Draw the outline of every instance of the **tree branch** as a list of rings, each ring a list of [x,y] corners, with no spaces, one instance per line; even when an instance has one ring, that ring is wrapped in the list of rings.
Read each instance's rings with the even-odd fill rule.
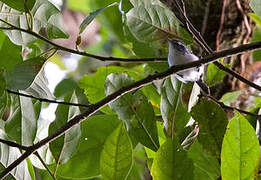
[[[73,106],[84,107],[88,108],[90,105],[83,104],[73,103],[60,101],[43,98],[40,98],[30,95],[14,91],[7,89],[6,91],[11,94],[15,94],[16,95],[30,98],[38,100],[41,102],[44,102],[53,103],[67,105]]]
[[[103,61],[110,61],[129,62],[149,62],[153,61],[156,62],[160,61],[164,61],[167,59],[165,58],[141,58],[129,59],[125,58],[109,57],[100,56],[92,54],[82,51],[80,51],[64,47],[60,45],[53,42],[45,37],[42,36],[37,33],[30,30],[25,29],[17,27],[7,22],[2,19],[0,19],[0,21],[6,24],[11,27],[0,27],[0,29],[9,30],[17,30],[31,35],[46,42],[47,43],[53,46],[58,50],[69,52],[75,54],[81,55],[83,56],[90,57]]]
[[[227,51],[215,53],[209,56],[198,61],[192,62],[185,64],[174,66],[163,72],[158,73],[147,77],[134,83],[127,86],[121,88],[103,99],[95,104],[90,105],[88,109],[83,113],[78,115],[61,127],[55,132],[51,135],[43,139],[37,143],[31,146],[16,160],[1,172],[0,178],[4,178],[18,165],[29,156],[33,153],[39,148],[48,143],[54,140],[62,135],[71,128],[96,112],[101,108],[111,102],[117,99],[121,96],[127,93],[138,89],[151,83],[155,80],[164,79],[171,75],[171,74],[176,73],[180,71],[194,67],[198,67],[204,64],[214,61],[219,58],[234,55],[227,53],[231,50],[225,50]],[[258,48],[261,44],[260,41]],[[240,51],[236,51],[237,54]]]
[[[29,147],[18,144],[14,142],[2,139],[0,139],[0,142],[9,146],[18,148],[22,150],[27,150]]]

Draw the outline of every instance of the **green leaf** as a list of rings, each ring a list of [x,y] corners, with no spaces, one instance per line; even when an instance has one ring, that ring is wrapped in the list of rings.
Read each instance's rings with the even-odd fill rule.
[[[220,166],[218,160],[214,157],[207,154],[202,147],[198,142],[199,141],[195,141],[190,148],[188,152],[188,157],[192,159],[194,166],[194,179],[197,180],[217,180],[220,175]]]
[[[20,46],[18,46],[12,43],[6,35],[2,32],[0,32],[0,52],[1,56],[0,63],[0,67],[5,68],[3,69],[9,70],[13,68],[16,64],[23,61],[21,53],[22,53],[22,47]]]
[[[98,68],[97,72],[93,75],[92,76],[86,75],[80,79],[78,83],[80,88],[84,89],[84,92],[88,99],[90,103],[95,103],[101,100],[106,97],[105,95],[105,91],[104,84],[107,76],[112,73],[121,73],[125,72],[129,74],[133,77],[137,76],[136,72],[126,68],[122,67],[112,66],[108,66],[110,67],[102,67]],[[101,109],[101,110],[106,113],[109,114],[113,114],[114,112],[107,106]]]
[[[248,15],[257,25],[261,26],[261,17],[258,16],[254,13],[248,13]]]
[[[33,28],[32,28],[34,32],[38,33],[45,30],[47,37],[51,39],[60,38],[66,38],[69,36],[63,31],[62,17],[60,11],[52,4],[48,1],[44,0],[37,0],[31,12],[33,16]],[[25,29],[29,29],[26,18],[25,14],[9,7],[6,5],[0,2],[0,19],[1,19],[17,27]],[[30,43],[36,40],[36,38],[26,33],[20,31],[16,31],[4,30],[4,32],[10,39],[14,44],[21,45],[25,45]],[[9,27],[4,22],[0,22],[0,27]]]
[[[166,79],[161,90],[161,108],[160,106],[162,116],[164,123],[164,129],[168,137],[178,136],[183,130],[185,126],[188,122],[190,118],[190,114],[188,113],[186,109],[183,105],[181,100],[182,92],[182,86],[181,82],[176,80],[175,76],[171,76],[171,78]]]
[[[223,137],[225,133],[225,129],[228,121],[226,115],[224,111],[219,105],[212,101],[205,98],[203,98],[191,109],[191,114],[194,120],[198,122],[199,128],[200,129],[198,139],[199,141],[207,152],[212,154],[216,156],[220,155]]]
[[[105,179],[112,180],[121,180],[126,179],[131,169],[133,160],[132,147],[131,141],[129,138],[126,130],[123,123],[122,122],[114,132],[109,136],[105,142],[104,147],[101,153],[100,168],[101,174]]]
[[[235,118],[231,119],[227,127],[222,146],[221,159],[221,175],[223,180],[230,179],[228,180],[237,179],[254,179],[258,165],[260,153],[260,149],[258,140],[255,131],[249,123],[240,113],[236,112]]]
[[[81,136],[81,132],[80,125],[74,125],[69,131],[64,134],[66,135],[61,136],[55,140],[50,143],[50,149],[55,159],[57,164],[63,164],[67,162],[70,158],[76,149],[78,145]],[[79,114],[80,114],[79,107],[59,104],[56,111],[56,117],[55,121],[50,124],[49,129],[49,135],[51,135],[55,132],[62,126],[64,125],[74,117]],[[74,92],[63,99],[67,102],[78,103],[78,101]]]
[[[250,2],[250,6],[255,13],[260,17],[261,17],[261,1],[259,0],[251,0]]]
[[[26,92],[36,97],[50,99],[54,99],[54,97],[52,93],[51,93],[49,88],[48,87],[48,81],[46,77],[45,76],[44,69],[42,68],[31,85],[26,90]]]
[[[254,30],[253,35],[251,41],[252,42],[260,42],[261,36],[261,26],[257,26]],[[260,61],[261,59],[261,50],[255,50],[253,53],[253,60],[256,61]]]
[[[104,143],[110,134],[116,129],[120,122],[115,115],[100,115],[94,116],[88,118],[83,122],[81,124],[81,130],[82,134],[79,142],[79,146],[74,154],[67,163],[63,164],[58,167],[57,174],[65,178],[70,179],[82,179],[93,178],[100,175],[100,154],[103,148]]]
[[[180,31],[180,24],[178,20],[170,10],[159,5],[151,3],[148,7],[143,5],[137,6],[130,10],[126,15],[127,21],[126,20],[127,25],[135,38],[140,41],[143,42],[148,42],[155,41],[157,40],[166,38],[166,36],[169,36],[178,38],[182,38],[179,33]]]
[[[139,142],[145,146],[155,151],[158,149],[159,145],[157,132],[156,121],[152,105],[148,101],[146,97],[139,91],[133,93],[129,93],[120,97],[120,98],[110,103],[109,104],[110,108],[116,112],[120,120],[122,120],[126,124],[127,130],[131,137],[135,137],[135,140]],[[128,85],[134,82],[132,78],[131,78],[126,74],[117,74],[111,73],[107,78],[105,84],[105,92],[107,96],[118,90],[123,87]]]
[[[223,79],[226,74],[226,73],[217,67],[213,64],[209,64],[208,66],[207,77],[206,83],[210,86],[215,84],[218,83],[223,80]]]
[[[80,30],[79,34],[81,34],[85,29],[93,20],[98,14],[102,12],[107,8],[118,4],[119,3],[115,2],[107,6],[94,11],[95,12],[91,12],[83,21],[80,26]]]
[[[37,57],[22,62],[15,65],[14,68],[9,71],[7,71],[6,76],[6,77],[8,88],[13,89],[25,90],[27,88],[32,84],[40,70],[41,70],[46,60],[42,57]]]
[[[6,4],[10,7],[19,11],[26,12],[27,10],[25,8],[24,0],[1,0],[2,2]],[[30,10],[32,9],[34,5],[36,0],[27,0],[26,7],[27,7],[29,11]]]
[[[231,104],[232,103],[237,100],[237,98],[241,95],[241,91],[240,90],[238,91],[230,92],[223,95],[221,99],[219,100],[225,104],[225,105],[230,106]]]
[[[31,99],[26,97],[19,96],[13,95],[11,98],[10,114],[5,124],[5,131],[7,135],[12,139],[10,140],[14,140],[18,143],[27,146],[29,146],[33,144],[36,134],[37,128],[37,124],[38,116],[36,112]]]
[[[177,139],[172,139],[168,138],[165,143],[161,146],[157,152],[152,165],[151,171],[153,179],[154,180],[180,180],[178,179],[187,180],[192,180],[193,178],[193,173],[194,169],[192,159],[188,158],[187,154],[179,144]]]

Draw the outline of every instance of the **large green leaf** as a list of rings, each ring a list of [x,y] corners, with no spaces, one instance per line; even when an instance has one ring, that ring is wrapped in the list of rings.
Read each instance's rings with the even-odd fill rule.
[[[6,75],[7,83],[8,88],[15,89],[24,90],[26,89],[32,84],[40,70],[41,70],[46,60],[42,57],[37,57],[19,63],[14,66],[14,68],[8,71],[7,71]]]
[[[166,133],[169,137],[178,136],[183,130],[186,124],[188,123],[190,116],[186,109],[183,105],[181,99],[182,93],[181,82],[176,80],[177,79],[173,76],[169,77],[171,78],[166,79],[161,90],[161,112],[164,123],[164,128]]]
[[[67,132],[66,133],[50,143],[50,149],[55,159],[57,164],[63,164],[67,162],[70,158],[77,147],[81,136],[81,132],[80,125],[78,124],[73,127]],[[55,132],[62,126],[72,119],[72,118],[81,113],[80,112],[79,107],[59,104],[56,111],[56,117],[55,121],[50,124],[49,129],[49,135],[51,135]],[[67,102],[78,103],[78,101],[75,95],[75,93],[71,93],[63,99]]]
[[[57,174],[62,177],[69,179],[83,179],[92,178],[100,175],[100,154],[103,148],[104,143],[109,135],[116,129],[120,122],[115,115],[101,115],[97,116],[93,116],[88,118],[83,122],[81,124],[81,131],[82,133],[77,150],[67,163],[63,164],[58,167]]]
[[[219,156],[220,155],[223,137],[225,133],[225,129],[227,124],[227,119],[226,114],[222,108],[219,105],[212,101],[205,98],[203,98],[191,109],[191,114],[194,120],[198,122],[199,128],[200,129],[198,139],[199,141],[202,145],[205,150],[210,153],[214,155]]]
[[[251,0],[250,2],[250,6],[256,14],[260,17],[261,17],[261,1],[259,0]]]
[[[157,152],[152,165],[151,171],[153,178],[153,180],[181,180],[179,179],[186,180],[192,180],[193,178],[193,173],[194,169],[192,160],[187,156],[187,152],[183,150],[183,149],[178,142],[177,138],[172,139],[168,138],[165,143],[161,145],[161,146]]]
[[[10,7],[19,11],[26,12],[24,11],[31,10],[32,9],[34,5],[36,0],[27,0],[26,4],[25,3],[24,4],[25,0],[1,0],[2,2],[6,4]],[[27,10],[25,9],[25,5],[27,9]]]
[[[214,157],[207,154],[206,153],[202,147],[198,142],[199,141],[195,141],[190,148],[188,152],[188,157],[192,159],[194,166],[194,179],[197,180],[217,180],[220,175],[220,166],[218,160]]]
[[[11,97],[11,103],[10,110],[10,114],[5,124],[5,131],[6,133],[10,139],[15,141],[20,144],[27,146],[32,145],[34,141],[36,135],[37,127],[37,122],[39,114],[36,111],[33,104],[31,99],[26,97],[18,96],[14,95],[12,96]]]
[[[150,3],[148,6],[140,5],[135,7],[129,11],[126,15],[127,21],[126,20],[127,25],[132,33],[136,38],[138,40],[142,42],[149,42],[157,40],[166,38],[166,36],[177,37],[175,38],[180,37],[180,33],[181,29],[180,24],[178,20],[171,11],[167,8],[163,7],[159,5]]]
[[[112,102],[109,104],[110,108],[116,112],[120,120],[124,121],[126,125],[128,131],[131,137],[135,137],[136,140],[145,146],[155,151],[158,149],[159,145],[157,132],[156,121],[152,105],[148,101],[146,97],[139,91],[133,93],[129,93]],[[107,77],[105,85],[105,91],[107,96],[118,90],[123,87],[128,85],[134,82],[132,78],[131,78],[126,74],[116,74],[112,73]]]
[[[102,175],[105,179],[112,180],[125,180],[128,175],[132,166],[133,157],[131,140],[129,138],[126,130],[123,123],[121,123],[115,131],[109,136],[105,142],[104,147],[101,153],[100,170]]]
[[[249,123],[243,116],[237,112],[234,118],[229,121],[225,135],[222,146],[221,159],[221,173],[222,179],[226,180],[226,179],[230,180],[239,179],[254,179],[255,175],[258,165],[260,153],[260,149],[258,140],[255,131]]]
[[[52,39],[59,38],[68,38],[67,34],[64,32],[63,27],[61,14],[59,10],[52,4],[48,1],[44,0],[37,0],[31,12],[33,16],[33,28],[32,28],[34,32],[39,33],[41,29],[46,31],[47,37]],[[0,19],[4,20],[13,25],[20,28],[28,29],[28,26],[25,14],[9,7],[1,2],[0,4]],[[6,33],[12,42],[18,45],[25,45],[35,40],[36,38],[24,32],[16,31],[5,30],[4,32]],[[4,22],[0,22],[1,27],[9,27]]]
[[[122,67],[111,66],[107,67],[102,67],[98,68],[97,72],[93,75],[92,76],[86,75],[79,80],[79,87],[83,89],[84,89],[84,93],[85,93],[90,103],[95,103],[105,98],[105,91],[104,84],[107,76],[112,73],[121,73],[125,72],[129,74],[133,77],[137,76],[136,72],[129,69]],[[108,107],[108,106],[101,109],[103,112],[111,114],[114,112]]]

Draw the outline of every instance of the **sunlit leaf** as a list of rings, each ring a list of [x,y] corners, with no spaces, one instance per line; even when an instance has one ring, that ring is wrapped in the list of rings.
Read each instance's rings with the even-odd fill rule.
[[[239,97],[241,93],[241,91],[236,91],[232,92],[229,92],[223,95],[221,99],[219,100],[225,104],[225,105],[230,106],[231,104],[232,103],[237,100],[238,96]]]
[[[67,34],[63,31],[62,17],[60,11],[52,4],[48,1],[44,0],[37,0],[31,12],[33,16],[33,25],[32,30],[38,34],[41,30],[45,30],[47,37],[51,39],[60,38],[68,38]],[[5,21],[19,28],[29,29],[25,14],[9,7],[1,2],[0,4],[0,18]],[[5,33],[10,39],[14,44],[21,45],[25,45],[36,40],[36,38],[29,34],[24,32],[13,30],[12,31],[8,30],[4,30]],[[0,22],[1,27],[8,27],[8,25],[3,22]]]
[[[78,33],[82,33],[85,29],[93,20],[98,14],[102,12],[107,8],[118,4],[116,1],[115,3],[113,3],[105,7],[99,9],[95,11],[90,13],[83,21],[80,26],[80,32]]]
[[[115,131],[109,136],[105,142],[104,147],[101,154],[101,159],[100,163],[101,173],[103,177],[109,180],[121,180],[126,179],[126,178],[130,171],[132,164],[133,159],[132,150],[132,146],[131,141],[129,138],[126,130],[123,123],[121,123]]]
[[[235,118],[231,119],[227,127],[222,146],[221,159],[221,171],[222,179],[226,180],[227,179],[254,179],[256,173],[256,169],[258,166],[260,151],[259,142],[255,133],[255,131],[245,118],[237,112],[236,113]]]
[[[34,141],[36,134],[37,128],[37,124],[38,116],[36,112],[31,99],[26,97],[14,95],[11,98],[11,100],[10,113],[5,125],[5,131],[7,135],[11,138],[11,140],[15,141],[20,144],[27,146],[32,145]]]

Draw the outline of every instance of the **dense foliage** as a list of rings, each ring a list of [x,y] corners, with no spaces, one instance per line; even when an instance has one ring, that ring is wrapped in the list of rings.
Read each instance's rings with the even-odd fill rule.
[[[1,0],[0,5],[0,152],[0,168],[2,173],[23,154],[35,148],[36,152],[30,152],[25,160],[13,167],[6,179],[108,179],[113,180],[150,179],[150,175],[154,180],[193,179],[207,180],[212,179],[258,179],[260,147],[256,132],[260,131],[256,115],[261,107],[261,98],[255,93],[253,102],[247,108],[248,116],[230,107],[240,94],[240,91],[226,93],[219,102],[200,94],[200,88],[194,83],[182,84],[173,75],[152,81],[125,93],[124,88],[136,82],[168,69],[168,65],[165,59],[168,52],[167,37],[181,39],[188,45],[196,44],[194,38],[172,11],[158,0],[122,0],[117,3],[111,0],[67,0],[68,8],[89,14],[78,28],[78,38],[71,42],[76,50],[57,44],[54,39],[69,38],[64,28],[61,11],[47,0]],[[51,61],[64,69],[59,52],[64,52],[82,55],[76,71],[68,73],[67,78],[58,83],[53,93],[49,90],[44,71],[45,65]],[[82,34],[94,19],[100,23],[100,41],[90,47],[81,47]],[[257,24],[251,41],[261,41],[261,0],[251,0],[250,5],[254,12],[248,15]],[[210,63],[206,76],[207,85],[212,86],[221,82],[226,73]],[[39,113],[52,103],[58,104],[55,114],[55,120],[51,122]],[[119,93],[114,99],[101,104],[114,93]],[[136,62],[141,58],[152,58],[151,62]],[[46,137],[51,138],[37,147],[35,145]],[[254,51],[254,59],[261,57],[260,51]],[[80,122],[71,127],[69,122]],[[231,108],[234,113],[227,115]],[[65,102],[72,104],[58,103]]]

